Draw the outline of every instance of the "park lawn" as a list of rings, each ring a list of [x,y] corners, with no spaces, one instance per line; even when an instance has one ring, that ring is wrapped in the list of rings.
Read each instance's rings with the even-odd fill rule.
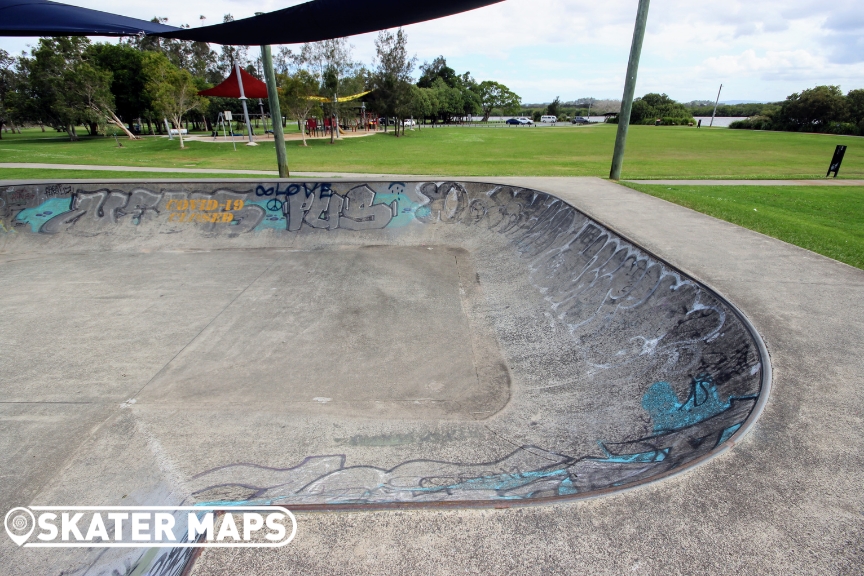
[[[391,132],[360,138],[344,138],[331,145],[328,138],[310,139],[306,149],[294,141],[287,142],[289,168],[293,171],[422,174],[457,176],[608,176],[616,128],[613,124],[583,127],[427,128],[407,132],[405,138],[395,138]],[[696,178],[779,179],[823,178],[836,144],[849,145],[840,174],[841,178],[864,178],[864,139],[858,137],[740,130],[675,127],[632,126],[630,132],[622,177],[629,179],[692,179]],[[30,129],[19,135],[4,134],[0,144],[0,162],[145,166],[173,168],[275,169],[275,151],[272,142],[249,148],[239,141],[235,152],[230,144],[192,141],[181,151],[178,142],[162,137],[147,137],[138,141],[122,140],[123,148],[116,147],[113,138],[85,137],[73,144],[61,134]]]
[[[625,183],[630,187],[640,191],[813,251],[864,270],[864,186],[718,186],[652,185]]]
[[[42,180],[92,180],[107,181],[123,179],[135,180],[150,179],[192,179],[196,180],[211,179],[223,180],[228,179],[244,179],[254,178],[260,180],[263,176],[228,174],[207,174],[156,172],[106,171],[63,169],[38,169],[0,168],[0,184],[4,181],[41,179]]]

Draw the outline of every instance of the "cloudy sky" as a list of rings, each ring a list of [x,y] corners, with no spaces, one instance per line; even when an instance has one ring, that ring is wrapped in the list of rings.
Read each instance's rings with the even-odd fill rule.
[[[713,100],[721,82],[724,86],[721,100],[774,101],[805,88],[821,84],[839,84],[844,91],[864,87],[864,11],[859,0],[701,0],[654,0],[651,8],[636,93],[665,92],[679,101]],[[509,86],[527,102],[546,102],[559,95],[564,101],[586,96],[619,99],[621,94],[638,0],[507,0],[499,4],[447,18],[406,27],[410,50],[422,62],[442,54],[457,72],[469,70],[476,79],[494,79]],[[297,4],[302,0],[125,0],[63,0],[70,4],[146,19],[157,15],[169,18],[168,24],[200,26],[202,14],[206,24],[218,23],[227,12],[237,19]],[[356,59],[369,63],[374,55],[374,33],[351,38]],[[0,38],[0,48],[16,54],[36,39]]]

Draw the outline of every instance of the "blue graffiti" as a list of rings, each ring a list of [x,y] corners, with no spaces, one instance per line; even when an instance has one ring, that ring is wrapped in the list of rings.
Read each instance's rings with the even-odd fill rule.
[[[58,214],[64,213],[71,210],[71,198],[54,198],[44,202],[37,207],[25,209],[18,213],[16,217],[16,221],[28,223],[31,227],[32,232],[39,232],[43,224]]]
[[[273,197],[264,204],[256,203],[265,207],[269,211],[277,212],[282,210],[284,200],[279,199],[280,195],[286,198],[300,194],[302,190],[305,197],[309,198],[317,192],[323,197],[331,196],[333,193],[330,183],[311,183],[311,187],[306,183],[302,183],[296,184],[292,183],[287,185],[284,190],[280,189],[280,185],[266,187],[263,185],[258,185],[255,190],[255,195],[259,197]]]
[[[661,462],[668,457],[671,449],[667,448],[632,454],[622,454],[612,455],[602,443],[598,442],[598,443],[607,456],[603,458],[590,458],[589,460],[612,463],[648,463]]]
[[[741,428],[742,424],[743,423],[739,423],[732,426],[726,428],[722,433],[717,443],[718,446],[722,444],[728,440],[736,432]]]
[[[694,380],[689,397],[684,402],[680,402],[678,397],[671,385],[667,382],[663,381],[653,384],[643,397],[642,406],[649,414],[653,422],[653,429],[655,433],[668,431],[673,431],[697,424],[728,410],[731,406],[731,397],[724,402],[720,400],[718,390],[709,377],[701,376]]]

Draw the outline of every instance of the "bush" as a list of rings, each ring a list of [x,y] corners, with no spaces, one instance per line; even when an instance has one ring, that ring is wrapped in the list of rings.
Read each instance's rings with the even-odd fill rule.
[[[770,130],[774,129],[773,122],[771,118],[764,116],[757,116],[743,120],[732,122],[729,126],[730,129],[741,129],[764,130]]]
[[[662,120],[661,125],[668,126],[686,126],[691,124],[695,124],[695,120],[691,117],[663,117]]]
[[[831,122],[828,126],[826,132],[832,134],[857,136],[862,134],[860,128],[853,123],[849,122]]]
[[[534,111],[533,114],[533,120],[536,122],[540,122],[542,116],[542,112],[540,111]]]

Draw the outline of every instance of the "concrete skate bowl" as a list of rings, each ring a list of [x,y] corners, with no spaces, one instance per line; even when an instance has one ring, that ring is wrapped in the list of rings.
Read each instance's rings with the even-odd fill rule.
[[[771,371],[763,343],[746,318],[718,294],[557,197],[540,191],[491,184],[459,182],[229,182],[21,184],[2,191],[3,311],[9,326],[28,326],[0,340],[17,370],[5,387],[13,400],[35,379],[54,378],[40,398],[59,401],[76,393],[121,408],[152,440],[188,503],[277,503],[296,509],[446,505],[506,506],[596,496],[655,481],[693,467],[733,446],[753,423],[767,397]]]

